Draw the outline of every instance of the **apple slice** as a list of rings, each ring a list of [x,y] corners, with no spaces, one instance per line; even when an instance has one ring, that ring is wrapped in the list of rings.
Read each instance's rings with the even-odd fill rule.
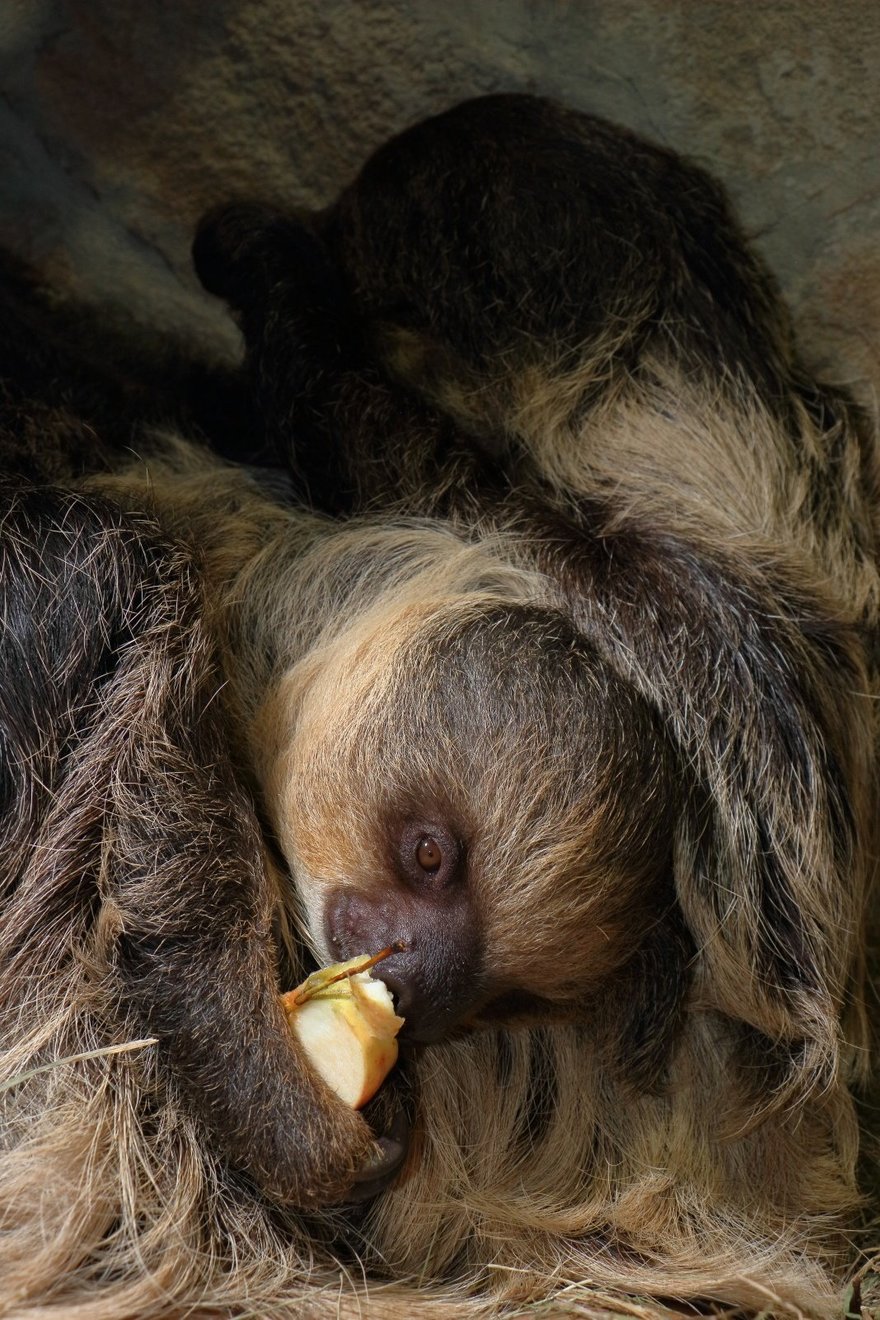
[[[281,996],[288,1022],[302,1044],[315,1068],[331,1088],[347,1103],[357,1110],[374,1095],[397,1060],[398,1046],[395,1037],[405,1021],[395,1014],[392,997],[385,984],[368,976],[369,969],[397,949],[392,946],[373,956],[364,955],[320,969],[311,975],[297,988]]]

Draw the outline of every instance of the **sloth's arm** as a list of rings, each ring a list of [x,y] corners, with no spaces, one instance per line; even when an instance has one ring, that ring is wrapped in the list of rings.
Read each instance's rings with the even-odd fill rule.
[[[231,765],[221,679],[204,625],[199,585],[186,554],[159,539],[146,519],[130,519],[102,500],[10,481],[0,486],[0,674],[0,878],[4,911],[0,931],[0,994],[11,1034],[31,1022],[35,1003],[73,996],[84,966],[101,979],[105,1018],[92,1028],[111,1041],[154,1034],[156,1076],[204,1128],[212,1148],[280,1201],[309,1209],[346,1198],[356,1180],[387,1173],[402,1154],[392,1141],[379,1146],[363,1118],[335,1098],[313,1072],[288,1029],[278,1001],[278,961],[270,927],[275,900],[254,813]]]
[[[699,546],[628,517],[609,525],[607,509],[581,501],[579,518],[558,511],[538,513],[532,531],[537,558],[564,591],[577,624],[659,709],[694,784],[677,847],[676,883],[679,902],[698,945],[706,1003],[758,1033],[744,1038],[748,1075],[760,1090],[767,1077],[754,1060],[775,1071],[780,1096],[823,1085],[838,1066],[842,1023],[859,1006],[859,958],[872,804],[865,791],[871,754],[871,716],[862,632],[826,615],[812,594],[723,547]]]

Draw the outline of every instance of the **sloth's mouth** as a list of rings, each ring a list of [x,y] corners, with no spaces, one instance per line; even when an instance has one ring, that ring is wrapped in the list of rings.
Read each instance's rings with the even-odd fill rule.
[[[503,1025],[522,1026],[568,1022],[573,1021],[577,1016],[575,1006],[568,1004],[560,1004],[527,991],[513,989],[506,991],[482,1004],[465,1021],[465,1025],[473,1028]]]

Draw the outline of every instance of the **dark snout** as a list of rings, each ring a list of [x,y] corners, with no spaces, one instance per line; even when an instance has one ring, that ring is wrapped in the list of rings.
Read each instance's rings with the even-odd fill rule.
[[[371,895],[353,887],[340,887],[330,893],[325,908],[325,932],[334,960],[344,960],[362,953],[371,954],[398,942],[404,946],[375,967],[372,974],[383,981],[394,996],[397,1013],[405,1019],[402,1038],[421,1043],[436,1041],[448,1035],[484,998],[480,932],[466,894]]]

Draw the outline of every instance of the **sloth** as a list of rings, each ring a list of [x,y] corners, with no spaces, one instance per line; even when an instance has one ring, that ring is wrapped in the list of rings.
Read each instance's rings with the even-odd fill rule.
[[[0,1252],[5,1303],[19,1314],[199,1314],[463,1316],[627,1307],[626,1294],[830,1316],[857,1216],[855,1088],[865,1076],[864,923],[875,846],[876,477],[869,433],[856,409],[802,368],[774,282],[745,243],[719,187],[698,168],[607,123],[530,96],[490,96],[425,121],[381,147],[335,204],[312,215],[239,201],[205,216],[193,247],[198,276],[239,318],[250,426],[211,455],[191,427],[136,430],[137,462],[94,407],[95,383],[36,406],[31,382],[7,387],[2,535],[2,1004],[6,1110],[0,1191],[10,1233]],[[287,1031],[277,997],[305,967],[400,945],[378,968],[405,1019],[403,1064],[363,1116],[329,1093]]]

